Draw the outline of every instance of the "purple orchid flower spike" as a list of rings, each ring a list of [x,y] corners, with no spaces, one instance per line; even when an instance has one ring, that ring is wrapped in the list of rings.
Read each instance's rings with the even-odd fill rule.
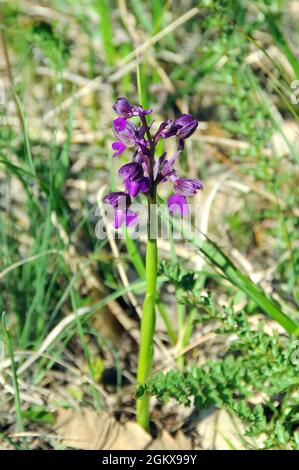
[[[113,157],[119,156],[129,147],[134,149],[132,161],[122,166],[119,171],[119,175],[123,178],[125,191],[111,193],[106,196],[104,201],[113,206],[115,211],[114,224],[116,229],[124,223],[128,226],[136,222],[137,215],[128,207],[132,204],[132,199],[143,193],[152,200],[154,200],[158,185],[169,180],[173,185],[174,194],[168,200],[168,206],[170,214],[178,212],[183,216],[188,215],[187,197],[196,195],[197,191],[203,189],[202,181],[192,178],[179,178],[174,167],[177,160],[184,147],[184,141],[194,133],[199,123],[190,114],[182,114],[173,121],[168,119],[161,123],[156,133],[152,136],[152,124],[147,123],[146,117],[152,110],[144,110],[141,105],[134,106],[125,97],[119,97],[113,107],[118,116],[113,122],[113,131],[117,139],[112,145],[114,152]],[[155,153],[158,140],[175,136],[178,140],[177,150],[173,156],[167,159],[166,151],[155,160]],[[140,126],[138,127],[128,119],[137,115],[140,120]]]

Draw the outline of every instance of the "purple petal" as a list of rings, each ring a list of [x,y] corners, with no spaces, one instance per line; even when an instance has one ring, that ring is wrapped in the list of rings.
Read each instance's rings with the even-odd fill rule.
[[[139,129],[138,132],[138,139],[142,140],[140,141],[144,140],[145,133],[146,129],[145,126],[142,125]]]
[[[140,191],[144,193],[148,192],[150,188],[150,181],[148,177],[143,177],[141,180],[141,187]]]
[[[141,164],[137,162],[131,162],[124,165],[119,169],[118,174],[126,179],[128,178],[132,180],[136,180],[140,179],[143,175],[143,169],[142,164]]]
[[[125,184],[126,190],[131,197],[135,197],[138,195],[142,188],[142,180],[138,180],[136,181],[132,180],[129,178],[128,177],[125,181]]]
[[[119,141],[120,141],[128,147],[130,147],[134,146],[137,142],[137,138],[138,128],[131,122],[119,117],[114,121],[113,131]],[[118,121],[117,123],[115,122]]]
[[[154,166],[153,171],[153,175],[155,181],[162,167],[166,157],[166,152],[164,152],[158,159],[155,163]]]
[[[126,226],[132,226],[136,222],[137,218],[138,217],[136,213],[130,210],[128,210],[126,214]]]
[[[203,189],[203,185],[202,182],[196,179],[191,178],[187,179],[181,178],[177,178],[174,182],[174,192],[179,195],[188,196],[190,196],[196,194],[197,190],[199,190]]]
[[[168,207],[169,213],[173,215],[175,212],[179,212],[182,216],[186,216],[188,213],[188,207],[186,197],[181,195],[175,194],[168,199]]]
[[[119,97],[116,101],[116,102],[113,106],[114,111],[120,116],[123,118],[129,118],[133,116],[133,111],[134,107],[131,105],[127,99],[123,97]]]
[[[124,192],[120,191],[118,192],[112,192],[105,196],[104,198],[104,202],[111,205],[111,206],[115,208],[119,207],[126,208],[131,204],[131,200],[128,194]]]
[[[175,123],[178,127],[177,136],[180,139],[185,139],[192,135],[194,133],[198,126],[198,122],[194,119],[192,115],[184,114],[180,115],[175,121]]]
[[[122,142],[118,141],[112,143],[112,149],[115,150],[115,154],[114,152],[113,157],[117,157],[122,153],[125,151],[126,147]]]
[[[182,114],[176,118],[166,130],[162,132],[163,137],[167,138],[175,135],[181,140],[185,139],[192,135],[195,131],[199,123],[194,119],[192,115],[186,114]]]
[[[123,131],[126,127],[127,122],[126,119],[122,118],[123,117],[119,117],[113,121],[113,126],[115,130],[115,131],[119,132]]]
[[[126,209],[116,209],[114,214],[114,218],[113,225],[115,229],[117,229],[121,227],[126,220],[126,213],[127,213]]]
[[[141,152],[142,152],[142,154],[148,157],[150,157],[151,154],[150,149],[148,149],[144,142],[139,141],[138,144],[139,147]]]
[[[173,168],[174,164],[180,153],[180,151],[178,151],[171,157],[169,161],[165,160],[161,172],[162,177],[166,177],[171,175],[175,173],[174,169]]]
[[[147,156],[143,154],[143,152],[139,149],[134,158],[136,162],[142,164],[142,165],[145,164],[147,165],[148,161],[148,157]]]
[[[138,116],[144,116],[152,113],[152,109],[148,109],[148,110],[143,109],[141,105],[137,105],[139,106],[134,107],[133,115]]]
[[[168,120],[163,121],[160,125],[157,132],[156,133],[154,137],[154,141],[157,142],[159,139],[164,137],[164,133],[163,132],[166,127],[170,125],[172,121],[168,119]]]
[[[148,115],[152,113],[153,110],[151,109],[142,109],[141,113],[144,115]]]
[[[113,225],[115,229],[119,229],[125,222],[126,226],[130,226],[134,224],[136,222],[137,218],[137,214],[131,210],[127,209],[116,209],[114,215]]]

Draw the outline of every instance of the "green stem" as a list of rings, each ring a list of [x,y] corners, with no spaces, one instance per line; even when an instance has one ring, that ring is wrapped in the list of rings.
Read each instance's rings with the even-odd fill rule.
[[[125,235],[126,237],[125,242],[128,253],[136,271],[140,278],[145,278],[145,267],[136,245],[133,239],[129,235],[126,227]],[[160,297],[157,295],[156,304],[157,308],[164,323],[170,342],[174,347],[177,341],[177,336],[173,327],[172,322],[164,305]]]
[[[155,305],[157,294],[157,265],[158,261],[157,252],[157,243],[155,233],[151,234],[150,217],[151,204],[156,204],[156,196],[154,195],[148,199],[148,238],[146,252],[146,293],[143,308],[141,323],[140,348],[139,352],[137,378],[138,386],[146,383],[151,373],[153,361],[154,349],[153,339],[155,328]],[[137,399],[137,421],[145,430],[149,430],[149,396],[146,392],[141,398]]]
[[[185,325],[186,309],[185,305],[181,304],[177,298],[177,308],[178,328],[178,338],[180,343],[178,352],[180,353],[183,350],[184,346],[184,333]],[[183,368],[184,364],[184,356],[180,355],[177,360],[177,363],[180,368]]]

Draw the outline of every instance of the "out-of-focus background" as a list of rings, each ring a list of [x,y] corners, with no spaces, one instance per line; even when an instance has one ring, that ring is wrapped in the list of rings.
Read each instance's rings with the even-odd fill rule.
[[[153,397],[153,438],[134,425],[134,401],[139,319],[143,290],[128,293],[128,286],[142,277],[143,239],[134,244],[96,239],[95,228],[100,216],[96,209],[105,192],[121,187],[116,171],[129,155],[112,160],[112,105],[119,95],[152,108],[155,123],[182,113],[191,113],[199,122],[198,129],[187,144],[179,163],[181,174],[202,179],[205,189],[193,200],[202,206],[201,230],[225,252],[238,269],[249,277],[289,315],[295,319],[299,299],[298,278],[299,262],[298,239],[298,122],[299,78],[298,47],[299,1],[254,1],[232,0],[220,1],[98,0],[4,1],[0,3],[1,40],[0,65],[0,310],[10,338],[9,354],[2,354],[0,365],[0,447],[5,448],[56,449],[68,446],[78,448],[132,448],[132,442],[139,448],[242,448],[245,444],[238,435],[240,428],[224,410],[197,411],[171,401],[163,405]],[[163,268],[169,280],[160,291],[162,303],[157,322],[155,371],[165,371],[177,366],[177,346],[170,341],[162,317],[165,308],[173,326],[177,329],[178,287],[171,281],[168,262],[175,261],[199,277],[202,292],[214,296],[216,307],[245,307],[255,323],[263,314],[233,284],[229,283],[207,263],[193,246],[161,240],[159,244],[160,257],[168,266]],[[227,344],[211,325],[194,321],[184,352],[183,366],[223,355]],[[171,188],[164,186],[160,197],[166,198]],[[173,152],[173,142],[166,141],[166,151]],[[140,85],[138,98],[137,59],[139,63]],[[262,317],[270,330],[274,322]],[[7,344],[3,327],[0,341]],[[13,380],[18,369],[18,384]]]

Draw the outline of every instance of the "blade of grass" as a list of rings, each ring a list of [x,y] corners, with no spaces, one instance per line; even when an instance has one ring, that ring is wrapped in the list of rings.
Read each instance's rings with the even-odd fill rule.
[[[5,277],[8,273],[21,266],[27,263],[33,262],[35,261],[41,257],[47,256],[50,254],[57,254],[63,256],[63,254],[57,250],[53,249],[52,249],[43,253],[39,253],[30,257],[26,258],[15,263],[11,265],[6,268],[1,272],[0,273],[0,280]]]
[[[279,27],[273,15],[269,13],[265,13],[265,20],[267,24],[269,32],[277,45],[283,52],[285,56],[288,60],[293,69],[296,78],[299,78],[299,65],[298,60],[293,53],[286,40],[283,33]]]
[[[144,8],[142,2],[139,1],[141,0],[130,0],[130,4],[133,12],[136,17],[137,17],[138,21],[138,22],[146,31],[150,33],[151,32],[151,28],[150,23],[148,20],[148,16],[145,9]]]
[[[180,220],[173,219],[173,223],[179,230],[182,226],[182,232],[184,237],[188,242],[193,244],[210,263],[213,267],[217,267],[222,273],[226,279],[230,281],[233,285],[241,290],[249,296],[262,310],[266,314],[278,322],[289,334],[299,335],[299,325],[287,315],[280,310],[264,293],[261,288],[256,285],[234,265],[232,261],[225,255],[219,247],[206,236],[203,238],[203,234],[198,234],[193,228],[192,232],[185,224],[181,224]],[[161,210],[162,215],[165,220],[169,219],[168,210],[167,212],[164,206]]]
[[[176,291],[177,316],[177,339],[179,343],[178,346],[178,354],[183,348],[183,343],[185,326],[186,314],[186,306],[179,300],[182,293],[182,290],[179,286]],[[172,221],[170,218],[168,221],[169,226],[168,231],[170,242],[171,259],[174,264],[178,264],[178,260],[176,252],[175,245],[173,237],[173,226]],[[181,369],[184,365],[184,356],[180,354],[177,360],[177,364]]]
[[[166,309],[164,304],[160,301],[158,301],[157,306],[160,315],[163,321],[166,328],[167,334],[172,345],[174,347],[177,342],[177,336],[173,326],[173,322],[172,322]]]
[[[152,29],[154,33],[158,31],[160,29],[163,18],[163,16],[164,12],[167,7],[167,4],[165,4],[159,0],[151,0],[152,20]]]
[[[26,449],[16,442],[9,437],[4,434],[5,433],[0,432],[0,443],[2,439],[3,442],[7,442],[7,444],[11,445],[16,450],[26,450]]]
[[[8,353],[11,363],[12,378],[14,391],[15,410],[16,414],[16,427],[18,432],[23,432],[24,430],[23,420],[21,408],[20,391],[19,393],[18,377],[16,365],[14,358],[13,348],[13,344],[10,335],[6,329],[5,322],[5,311],[2,314],[2,327],[6,343]]]
[[[99,14],[101,18],[101,23],[100,27],[101,31],[101,35],[107,62],[108,65],[111,66],[113,65],[115,54],[115,49],[113,43],[113,38],[114,36],[112,26],[112,12],[111,3],[106,0],[97,0],[96,4]]]
[[[18,96],[16,93],[14,93],[15,99],[21,119],[22,129],[24,142],[25,156],[31,171],[31,173],[35,175],[35,168],[32,156],[31,151],[30,143],[27,129],[26,120],[22,105]]]
[[[207,239],[199,244],[197,239],[193,244],[206,256],[211,263],[219,268],[227,279],[233,284],[247,294],[250,298],[254,300],[264,312],[275,320],[284,327],[287,332],[294,334],[298,334],[299,330],[298,331],[299,326],[288,316],[281,311],[273,302],[269,300],[259,287],[254,284],[248,277],[241,273],[223,252],[211,240]]]
[[[83,350],[88,369],[91,381],[93,385],[92,388],[92,394],[94,401],[95,409],[98,410],[101,408],[101,401],[100,396],[98,391],[94,385],[94,372],[92,364],[91,355],[88,345],[85,339],[82,324],[80,318],[76,315],[76,325],[78,333]],[[71,289],[71,295],[72,307],[75,312],[75,314],[78,310],[76,295],[74,289]]]

